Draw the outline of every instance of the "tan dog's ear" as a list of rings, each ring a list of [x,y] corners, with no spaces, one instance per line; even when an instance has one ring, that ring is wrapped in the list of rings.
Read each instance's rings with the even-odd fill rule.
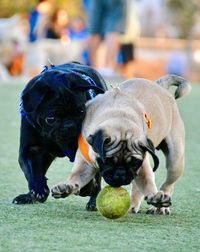
[[[147,137],[146,142],[145,144],[141,143],[139,144],[141,148],[145,151],[148,151],[151,155],[153,159],[154,163],[154,166],[153,171],[156,171],[157,167],[158,169],[159,164],[159,160],[155,153],[155,148],[153,142],[148,138]]]
[[[89,135],[88,139],[87,137],[87,141],[92,147],[95,152],[98,153],[103,162],[105,162],[106,158],[105,145],[105,143],[109,143],[107,142],[111,140],[110,139],[109,137],[105,137],[103,132],[102,130],[98,130],[95,134],[91,135]]]

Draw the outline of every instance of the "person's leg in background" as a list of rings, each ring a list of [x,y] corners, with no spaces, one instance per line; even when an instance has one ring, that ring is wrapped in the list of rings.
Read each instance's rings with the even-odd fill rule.
[[[105,37],[105,51],[106,49],[105,56],[105,60],[104,64],[105,68],[105,74],[110,75],[114,74],[115,69],[116,71],[117,65],[117,55],[119,51],[120,45],[120,41],[118,32],[109,32]]]
[[[96,68],[97,66],[97,52],[102,40],[100,36],[98,34],[94,34],[89,37],[89,49],[88,47],[89,55],[89,63],[91,66]]]
[[[90,65],[93,67],[98,67],[96,66],[97,60],[96,62],[97,56],[97,52],[100,45],[102,41],[102,32],[101,32],[103,21],[102,23],[104,13],[103,12],[103,1],[101,0],[90,0],[89,4],[88,13],[88,28],[90,36],[89,35],[88,48]]]
[[[97,52],[102,41],[104,39],[105,55],[103,59],[103,66],[99,70],[102,75],[110,76],[114,75],[117,67],[117,58],[119,50],[120,44],[120,33],[125,32],[126,22],[126,11],[127,9],[126,0],[90,0],[88,15],[88,28],[90,36],[89,37],[88,49],[89,53],[89,58],[91,66],[97,67]]]
[[[104,15],[103,26],[102,28],[104,33],[105,47],[105,57],[104,70],[105,74],[110,75],[114,75],[117,68],[117,57],[120,47],[120,34],[125,32],[126,24],[126,10],[127,12],[126,0],[105,0],[104,3]]]

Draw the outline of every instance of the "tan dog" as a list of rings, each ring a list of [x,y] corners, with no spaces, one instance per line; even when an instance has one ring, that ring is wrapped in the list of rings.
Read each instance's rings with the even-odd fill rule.
[[[124,82],[117,87],[112,89],[101,95],[99,95],[87,104],[87,113],[83,125],[82,134],[79,138],[79,149],[77,152],[74,165],[73,170],[67,181],[59,184],[52,189],[52,195],[56,198],[66,197],[71,194],[78,194],[81,188],[89,182],[95,175],[98,170],[106,182],[112,186],[120,186],[132,183],[132,193],[131,197],[132,201],[130,210],[135,213],[138,212],[143,195],[148,204],[154,205],[148,212],[154,214],[170,214],[171,198],[175,181],[181,176],[184,168],[184,155],[185,135],[184,126],[177,107],[176,102],[172,95],[166,90],[172,85],[178,86],[175,93],[175,98],[179,98],[189,92],[191,87],[188,82],[179,76],[171,75],[167,75],[155,82],[143,79],[136,78]],[[162,150],[166,158],[166,162],[167,174],[166,179],[159,191],[156,186],[153,171],[158,167],[159,161],[155,153],[155,148]],[[149,154],[153,157],[154,165],[154,170],[150,167]]]

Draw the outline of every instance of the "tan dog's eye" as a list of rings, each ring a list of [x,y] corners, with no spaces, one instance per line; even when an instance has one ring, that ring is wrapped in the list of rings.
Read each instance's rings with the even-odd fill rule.
[[[109,144],[111,142],[111,138],[109,137],[107,137],[104,142],[105,144]]]

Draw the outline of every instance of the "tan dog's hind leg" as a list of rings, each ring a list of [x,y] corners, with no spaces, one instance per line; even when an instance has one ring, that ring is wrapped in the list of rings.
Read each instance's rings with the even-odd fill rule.
[[[167,174],[165,182],[163,184],[160,189],[171,196],[173,194],[174,184],[182,174],[184,169],[184,154],[183,145],[180,146],[180,141],[178,145],[174,144],[173,147],[173,149],[177,150],[175,152],[171,151],[166,155],[166,162]]]
[[[72,172],[66,182],[61,182],[57,185],[53,187],[51,191],[54,198],[64,198],[70,195],[71,194],[79,194],[81,188],[85,186],[95,175],[97,171],[86,162],[85,162],[79,152],[77,152],[75,161]]]
[[[160,147],[160,148],[164,153],[166,157],[166,162],[167,174],[165,182],[162,185],[160,189],[160,193],[161,193],[160,197],[164,197],[164,196],[162,195],[166,195],[165,198],[166,197],[171,198],[172,194],[173,194],[174,186],[175,183],[182,174],[184,169],[184,129],[179,127],[178,126],[178,130],[174,129],[171,135],[163,141]],[[169,207],[164,207],[158,208],[154,207],[150,209],[149,209],[148,213],[153,214],[170,214],[170,210]]]

